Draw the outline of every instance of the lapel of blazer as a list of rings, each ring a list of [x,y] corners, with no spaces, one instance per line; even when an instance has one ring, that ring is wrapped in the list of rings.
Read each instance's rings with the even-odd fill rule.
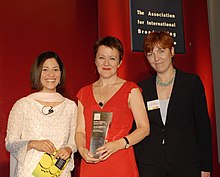
[[[176,113],[178,110],[179,109],[185,109],[180,107],[178,104],[179,96],[177,95],[183,94],[180,92],[184,91],[184,80],[182,72],[180,70],[176,70],[176,75],[173,87],[170,98],[168,106],[166,122],[165,126],[168,127],[172,125],[175,121],[178,121],[178,118],[176,117]]]
[[[149,88],[150,88],[152,89],[149,89],[149,93],[151,94],[149,94],[147,99],[150,101],[158,100],[158,98],[156,86],[156,75],[154,75],[151,79],[149,84]],[[151,119],[154,119],[150,121],[158,122],[156,123],[158,124],[162,127],[164,127],[164,124],[163,124],[160,112],[160,109],[157,109],[155,110],[150,111],[151,116]]]

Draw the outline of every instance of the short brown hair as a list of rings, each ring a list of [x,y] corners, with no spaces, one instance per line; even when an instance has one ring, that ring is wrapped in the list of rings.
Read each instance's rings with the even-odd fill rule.
[[[119,54],[119,63],[122,60],[124,52],[123,45],[121,41],[117,38],[112,36],[107,36],[103,38],[100,38],[95,42],[94,47],[94,56],[95,58],[98,51],[98,48],[103,45],[107,47],[114,48],[118,50]]]
[[[57,62],[59,66],[61,73],[60,83],[59,83],[57,87],[60,88],[64,86],[66,74],[64,65],[60,57],[54,52],[50,51],[48,51],[41,53],[35,60],[35,61],[32,66],[30,74],[31,86],[32,89],[42,90],[43,88],[43,87],[40,80],[41,76],[41,74],[44,62],[48,59],[50,58],[54,58]]]
[[[165,48],[169,48],[171,50],[173,46],[174,41],[173,40],[173,39],[168,32],[164,31],[156,31],[152,32],[147,35],[146,36],[144,40],[143,46],[145,53],[148,53],[152,51],[155,46],[165,49]]]

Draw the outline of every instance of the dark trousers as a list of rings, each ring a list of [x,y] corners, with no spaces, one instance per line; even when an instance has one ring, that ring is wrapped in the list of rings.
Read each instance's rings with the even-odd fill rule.
[[[197,164],[182,166],[175,166],[168,163],[165,152],[162,149],[161,154],[161,158],[160,163],[154,165],[150,165],[138,162],[137,164],[139,172],[139,177],[201,177],[201,171],[200,166],[201,165]]]

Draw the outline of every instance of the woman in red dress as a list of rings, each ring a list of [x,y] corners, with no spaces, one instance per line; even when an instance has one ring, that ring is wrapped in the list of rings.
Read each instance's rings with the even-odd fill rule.
[[[95,63],[100,77],[97,81],[80,89],[77,95],[78,99],[78,119],[76,133],[76,142],[78,150],[82,157],[80,168],[80,177],[138,177],[138,172],[136,164],[132,145],[136,144],[149,135],[149,125],[148,118],[142,96],[139,87],[134,83],[123,79],[117,76],[117,71],[122,62],[123,52],[123,47],[120,40],[111,36],[107,36],[96,41],[94,47]],[[92,131],[93,111],[100,113],[105,112],[112,114],[112,120],[107,131],[107,133],[104,144],[95,151],[95,154],[91,152],[90,145]],[[129,134],[134,120],[136,124],[137,129]]]

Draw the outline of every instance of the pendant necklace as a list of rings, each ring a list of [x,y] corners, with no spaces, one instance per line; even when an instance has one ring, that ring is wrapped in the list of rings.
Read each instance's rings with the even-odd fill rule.
[[[156,83],[161,86],[164,87],[168,86],[174,83],[176,73],[176,69],[174,69],[174,74],[172,78],[167,82],[162,82],[158,77],[157,75],[156,77]]]
[[[100,100],[98,103],[98,104],[102,109],[105,104],[106,102],[106,99],[109,98],[105,96],[103,99],[100,91],[100,87],[98,87],[98,93]],[[106,91],[106,89],[108,89],[110,86],[111,88],[117,83],[118,79],[118,77],[113,84],[106,88],[105,88],[105,91]],[[110,92],[106,92],[104,93],[106,93],[106,94]]]
[[[100,100],[98,103],[98,104],[102,109],[103,107],[105,102],[105,98],[102,99],[100,92],[100,87],[98,87],[98,91],[99,95],[98,93]]]
[[[105,105],[104,104],[101,100],[98,104],[101,108]]]

